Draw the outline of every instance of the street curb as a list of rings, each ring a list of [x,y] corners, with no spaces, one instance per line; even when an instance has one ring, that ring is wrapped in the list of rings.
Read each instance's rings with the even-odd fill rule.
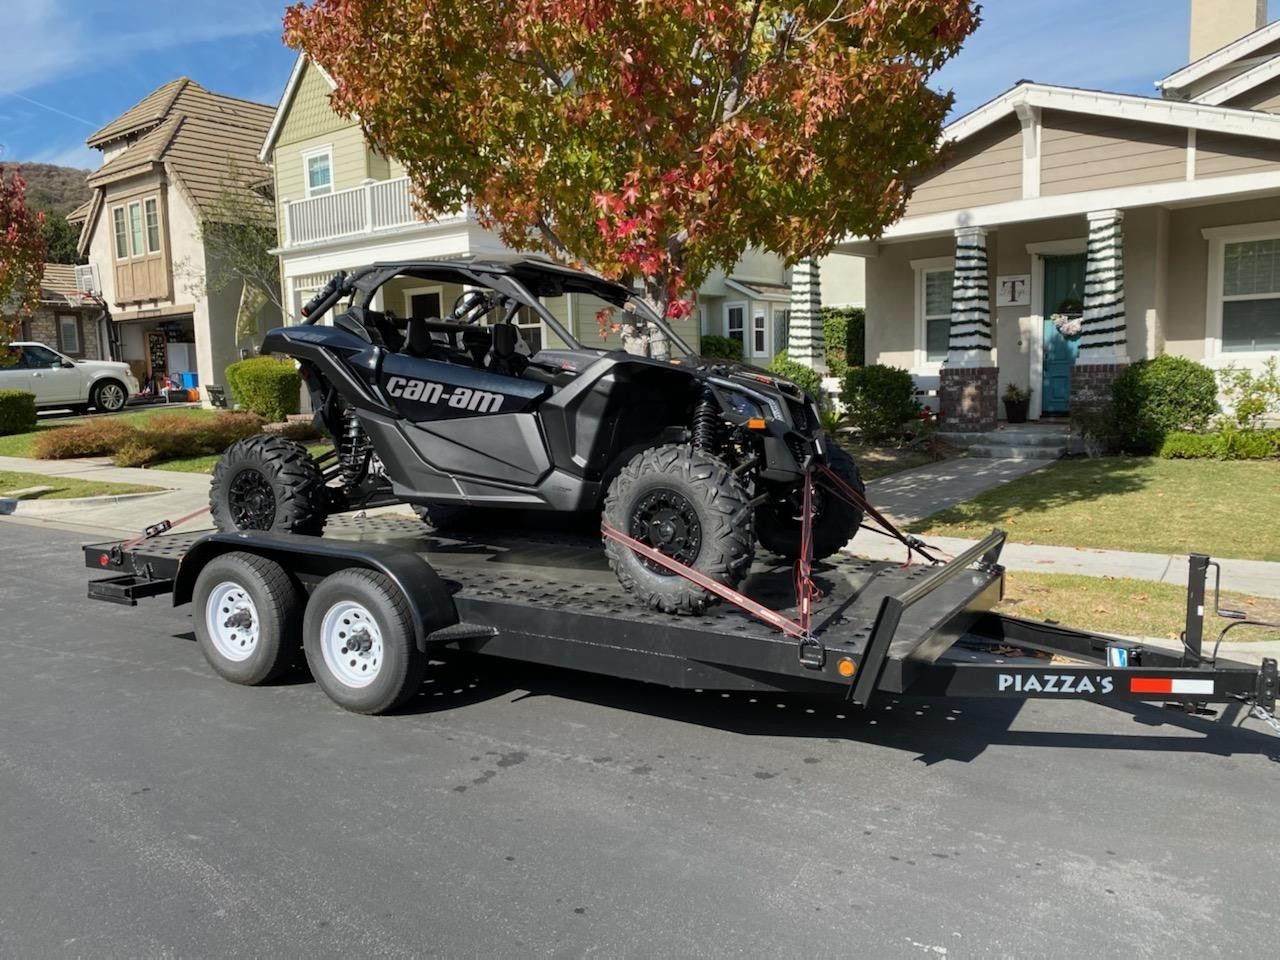
[[[65,512],[76,512],[87,509],[92,509],[156,497],[181,491],[166,488],[150,492],[116,495],[105,495],[93,497],[46,500],[22,500],[0,499],[0,515],[17,515],[37,517],[53,517]],[[11,505],[6,511],[6,505]]]

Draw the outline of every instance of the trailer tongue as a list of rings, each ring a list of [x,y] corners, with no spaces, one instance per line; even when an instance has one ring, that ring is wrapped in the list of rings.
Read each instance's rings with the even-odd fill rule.
[[[634,603],[617,589],[595,537],[562,533],[459,540],[430,536],[411,518],[335,518],[323,537],[260,533],[174,534],[85,546],[86,565],[112,575],[89,583],[89,597],[121,604],[171,593],[175,605],[191,602],[202,649],[223,677],[253,683],[228,658],[227,637],[236,636],[246,658],[276,657],[251,675],[270,677],[288,664],[301,642],[320,685],[344,707],[362,712],[391,710],[413,694],[428,660],[466,653],[559,666],[675,687],[725,690],[826,691],[866,706],[878,693],[954,697],[1051,698],[1200,704],[1245,700],[1268,718],[1274,710],[1278,681],[1275,659],[1256,667],[1204,655],[1200,622],[1189,619],[1184,651],[1175,654],[1130,641],[991,613],[1004,588],[999,556],[1006,536],[998,530],[946,564],[901,566],[842,557],[811,569],[812,592],[802,590],[798,605],[792,567],[757,563],[740,593],[747,602],[698,617],[666,615]],[[361,633],[324,634],[329,612],[357,609],[369,617]],[[1202,616],[1208,558],[1192,559],[1189,610]],[[372,592],[354,583],[353,569],[379,588]],[[274,578],[271,591],[259,587],[263,569]],[[412,640],[397,653],[397,630]],[[376,671],[365,684],[352,670]]]

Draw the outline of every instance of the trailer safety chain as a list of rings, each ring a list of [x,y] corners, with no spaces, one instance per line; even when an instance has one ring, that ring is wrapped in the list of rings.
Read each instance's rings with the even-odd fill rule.
[[[1280,720],[1259,704],[1253,704],[1252,709],[1252,715],[1261,720],[1275,732],[1280,735]]]

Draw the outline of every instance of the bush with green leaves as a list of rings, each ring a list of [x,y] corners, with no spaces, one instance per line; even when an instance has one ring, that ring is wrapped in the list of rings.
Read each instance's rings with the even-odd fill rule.
[[[35,398],[33,394],[18,390],[0,390],[0,435],[22,433],[32,430],[36,424]]]
[[[1245,430],[1257,429],[1267,421],[1280,419],[1280,371],[1275,358],[1270,358],[1263,364],[1261,372],[1255,373],[1247,368],[1239,368],[1232,364],[1218,371],[1218,379],[1222,398],[1227,412],[1223,414],[1223,422]]]
[[[825,359],[832,376],[843,379],[849,367],[864,365],[864,346],[865,312],[862,308],[842,308],[824,307],[821,314]]]
[[[1112,391],[1112,421],[1115,445],[1125,452],[1140,454],[1155,454],[1169,433],[1182,430],[1202,431],[1218,411],[1217,386],[1213,372],[1203,365],[1181,357],[1165,354],[1151,360],[1139,361],[1128,366],[1115,381]]]
[[[868,366],[850,368],[845,377],[842,399],[847,409],[847,421],[860,432],[864,441],[876,442],[901,436],[905,424],[919,416],[920,406],[915,397],[915,386],[909,371],[900,368],[876,364]]]
[[[822,402],[821,379],[818,373],[812,369],[788,358],[786,350],[782,350],[775,355],[769,367],[769,371],[781,378],[791,381],[811,395],[817,401]]]
[[[723,359],[741,361],[743,357],[743,350],[741,341],[727,337],[712,335],[703,335],[700,339],[699,356],[710,359]]]
[[[1218,431],[1206,433],[1178,431],[1167,434],[1158,452],[1161,458],[1175,459],[1255,460],[1280,458],[1280,429],[1269,429],[1240,430],[1228,427]]]
[[[295,365],[292,361],[266,356],[259,356],[236,362],[227,367],[226,376],[233,398],[240,408],[259,415],[270,422],[283,421],[287,415],[297,413],[300,405],[300,378]]]

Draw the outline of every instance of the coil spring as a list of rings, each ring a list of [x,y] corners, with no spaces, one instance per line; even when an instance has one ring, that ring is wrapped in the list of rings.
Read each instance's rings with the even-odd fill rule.
[[[367,467],[371,446],[370,442],[353,408],[349,407],[344,411],[343,438],[338,450],[338,456],[341,469],[341,476],[344,486],[354,486],[362,480]]]
[[[695,449],[706,451],[714,450],[718,447],[719,429],[719,410],[710,391],[704,391],[702,398],[694,410],[692,426],[692,443]]]

